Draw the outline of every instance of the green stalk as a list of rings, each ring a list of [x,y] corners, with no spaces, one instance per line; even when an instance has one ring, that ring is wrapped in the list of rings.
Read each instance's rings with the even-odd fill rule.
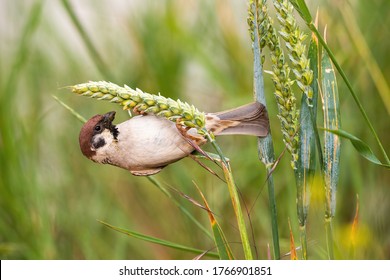
[[[111,80],[111,75],[108,69],[109,69],[104,62],[101,55],[99,53],[87,32],[86,31],[78,18],[72,6],[69,2],[68,0],[61,0],[62,4],[72,21],[80,35],[89,52],[87,52],[91,55],[91,59],[95,62],[95,64],[101,75],[102,74],[105,78],[106,79]]]
[[[204,129],[204,134],[208,140],[214,148],[220,157],[225,178],[229,191],[236,217],[242,243],[244,254],[246,260],[253,260],[253,257],[249,240],[248,236],[245,222],[240,203],[239,196],[234,180],[233,176],[232,171],[229,164],[223,154],[219,146],[213,137]]]
[[[223,260],[234,260],[234,256],[227,240],[224,233],[217,220],[214,214],[211,210],[205,197],[197,185],[195,184],[196,187],[201,196],[204,203],[204,206],[208,213],[210,223],[213,233],[214,237],[214,241],[219,254],[220,259]]]
[[[330,218],[325,218],[325,224],[326,236],[326,240],[328,256],[329,260],[334,260],[334,253],[333,244],[334,246],[333,239],[333,233],[332,222],[332,218],[328,217]]]
[[[300,238],[302,253],[302,257],[305,261],[306,260],[308,259],[307,254],[307,236],[306,223],[304,224],[299,226],[300,234]]]
[[[340,10],[344,24],[350,35],[351,40],[354,44],[364,64],[367,68],[367,72],[370,76],[377,89],[378,93],[382,100],[382,102],[388,113],[390,116],[390,88],[387,82],[387,80],[384,74],[381,70],[378,64],[377,60],[374,56],[373,51],[369,46],[362,32],[359,28],[359,25],[352,9],[351,6],[346,3],[346,5],[342,5]]]
[[[81,115],[78,113],[72,108],[65,103],[56,96],[54,95],[51,96],[61,105],[66,109],[82,123],[84,123],[83,124],[87,122],[87,119],[86,119]]]
[[[17,50],[14,57],[15,59],[10,69],[7,69],[10,74],[7,78],[4,87],[1,87],[3,94],[0,95],[0,102],[6,102],[1,99],[8,98],[7,94],[11,92],[16,92],[16,87],[18,83],[19,74],[26,62],[30,53],[31,49],[31,41],[40,23],[44,1],[36,1],[30,10],[29,15],[24,15],[23,19],[26,18],[26,23],[20,36],[21,38],[19,46],[14,46]]]
[[[277,209],[276,204],[274,182],[273,180],[272,169],[271,167],[267,167],[267,178],[268,197],[270,208],[271,219],[271,223],[273,242],[273,248],[274,258],[279,261],[280,258],[279,234],[278,232]],[[273,152],[273,145],[271,151],[268,147],[272,146],[268,143],[272,143],[272,137],[269,137],[269,139],[259,140],[259,146],[261,150],[258,154],[265,152]]]
[[[267,172],[267,179],[268,195],[270,208],[273,243],[273,251],[275,259],[280,259],[280,252],[279,239],[277,215],[277,211],[272,170],[274,162],[275,162],[273,144],[271,133],[269,133],[266,137],[258,139],[258,150],[259,158],[265,165]],[[260,21],[259,16],[259,9],[260,9],[258,1],[251,1],[250,3],[248,20],[250,28],[251,38],[253,40],[254,68],[254,96],[255,100],[265,105],[266,107],[266,102],[264,90],[264,83],[261,51],[262,45],[260,41],[259,30]],[[262,4],[266,4],[264,0]]]

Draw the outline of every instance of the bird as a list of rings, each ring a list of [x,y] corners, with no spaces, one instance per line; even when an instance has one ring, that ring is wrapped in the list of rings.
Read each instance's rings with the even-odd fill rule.
[[[79,136],[79,143],[82,154],[89,159],[97,163],[108,164],[122,168],[137,176],[148,176],[158,173],[166,166],[190,155],[196,148],[208,142],[204,136],[199,134],[195,128],[187,128],[163,117],[150,114],[143,114],[135,116],[114,126],[116,111],[111,111],[104,114],[99,114],[92,117],[82,126]],[[257,101],[236,108],[216,113],[205,113],[205,129],[216,136],[225,135],[250,135],[260,137],[266,137],[270,130],[268,114],[265,106]]]

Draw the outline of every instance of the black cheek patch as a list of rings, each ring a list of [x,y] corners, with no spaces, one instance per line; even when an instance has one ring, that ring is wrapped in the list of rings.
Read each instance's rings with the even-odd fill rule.
[[[111,128],[111,132],[115,140],[117,140],[117,138],[119,134],[119,132],[116,126],[114,126]]]
[[[92,142],[92,147],[95,149],[97,149],[104,146],[106,143],[104,139],[100,137],[96,140],[94,139]]]

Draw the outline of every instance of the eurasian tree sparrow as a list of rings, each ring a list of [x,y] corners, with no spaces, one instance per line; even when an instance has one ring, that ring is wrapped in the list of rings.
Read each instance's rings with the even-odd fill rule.
[[[128,170],[134,175],[145,176],[157,173],[164,167],[185,157],[194,151],[194,146],[189,143],[190,140],[199,146],[207,142],[203,136],[197,133],[197,129],[190,129],[184,133],[180,132],[183,127],[179,127],[173,122],[164,118],[153,115],[139,115],[117,125],[112,124],[115,117],[115,112],[109,112],[103,115],[97,115],[88,120],[82,128],[79,137],[79,142],[82,153],[89,159],[95,162],[117,166]],[[264,137],[269,133],[269,122],[265,105],[255,102],[237,108],[217,113],[207,113],[205,126],[207,130],[217,136],[222,135],[237,134],[250,135]]]

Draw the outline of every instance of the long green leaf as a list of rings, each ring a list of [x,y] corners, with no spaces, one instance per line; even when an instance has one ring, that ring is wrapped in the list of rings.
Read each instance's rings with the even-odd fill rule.
[[[211,226],[213,231],[214,237],[214,241],[216,245],[221,260],[233,260],[234,258],[232,251],[227,240],[223,231],[210,208],[206,199],[201,191],[197,185],[196,186],[200,194],[205,205],[205,209],[207,210]]]
[[[304,20],[308,23],[312,21],[312,17],[308,8],[304,0],[290,0],[289,2],[291,3],[301,16]]]
[[[253,258],[248,236],[245,222],[240,203],[239,196],[236,185],[235,184],[230,165],[222,163],[223,170],[229,191],[232,202],[233,208],[236,215],[239,230],[243,247],[245,258],[247,260],[252,260]]]
[[[339,169],[340,145],[340,140],[339,136],[325,130],[324,139],[324,169],[326,193],[328,201],[327,202],[326,217],[333,217],[335,212],[336,202],[336,190],[338,181]],[[324,126],[327,129],[339,130],[341,124],[339,106],[338,88],[334,68],[328,55],[325,51],[323,54],[321,68],[322,66],[322,82],[323,94]]]
[[[173,197],[167,189],[162,186],[162,185],[155,177],[151,176],[147,176],[147,179],[155,186],[167,196],[183,213],[185,215],[201,230],[209,237],[212,238],[211,234],[210,233],[196,218]]]
[[[20,35],[21,38],[19,46],[13,46],[17,51],[11,68],[6,70],[9,74],[3,88],[1,85],[2,93],[7,93],[5,94],[0,94],[0,101],[3,102],[2,98],[7,98],[7,94],[11,93],[12,92],[16,92],[16,87],[18,84],[17,80],[20,72],[24,66],[28,58],[31,48],[31,41],[39,25],[40,21],[42,17],[42,10],[44,6],[43,1],[37,0],[31,8],[28,15],[25,14],[21,19],[22,20],[27,19],[22,32]]]
[[[233,175],[230,166],[222,152],[219,146],[213,137],[208,133],[206,129],[204,129],[204,134],[207,138],[210,143],[214,148],[220,157],[223,170],[225,178],[228,188],[232,203],[233,208],[235,213],[238,226],[242,243],[244,254],[246,260],[252,260],[253,257],[249,240],[245,222],[240,203],[239,196],[236,185],[235,184]]]
[[[355,148],[359,153],[362,156],[371,162],[378,165],[388,168],[390,168],[389,164],[382,163],[375,155],[367,144],[360,139],[353,135],[343,130],[339,129],[338,130],[332,129],[326,129],[326,131],[328,131],[339,136],[349,140]]]
[[[310,67],[313,72],[313,80],[312,84],[313,94],[312,101],[313,107],[308,106],[307,97],[304,93],[302,96],[300,115],[300,121],[299,142],[297,167],[295,171],[296,184],[297,188],[297,211],[299,224],[301,235],[301,242],[303,259],[307,259],[306,223],[310,198],[310,188],[314,178],[316,167],[316,138],[318,138],[318,132],[316,129],[316,117],[318,93],[318,42],[313,37],[309,46],[308,58],[310,59]]]
[[[324,138],[324,143],[323,170],[325,189],[325,222],[327,235],[328,253],[330,259],[334,259],[333,250],[333,243],[332,220],[335,214],[336,206],[336,196],[339,173],[340,145],[340,139],[338,135],[325,131]],[[341,124],[340,117],[339,103],[338,88],[334,68],[327,52],[323,52],[321,64],[322,75],[321,79],[323,94],[324,126],[327,129],[339,129]]]
[[[132,237],[145,241],[156,244],[180,250],[199,254],[204,254],[211,257],[215,258],[219,257],[217,253],[211,252],[204,252],[207,250],[203,250],[195,248],[189,247],[179,244],[175,243],[165,240],[150,236],[146,235],[133,231],[120,228],[107,223],[103,221],[98,221],[109,228]]]
[[[100,73],[108,80],[112,80],[110,72],[103,59],[92,40],[79,19],[71,3],[67,0],[62,0],[61,2],[72,22],[76,28],[80,35],[90,55],[92,60],[95,64]]]
[[[52,95],[53,98],[61,105],[66,109],[81,122],[86,124],[87,120],[72,108],[57,97],[58,96]]]

